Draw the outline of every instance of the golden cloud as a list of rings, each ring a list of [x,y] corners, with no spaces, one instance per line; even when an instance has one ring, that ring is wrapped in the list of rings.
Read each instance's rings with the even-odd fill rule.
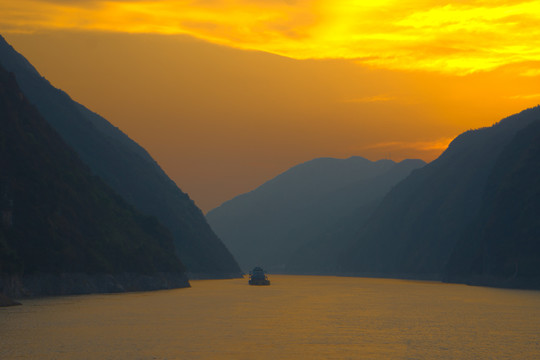
[[[370,145],[363,148],[368,150],[372,149],[393,150],[413,149],[419,151],[430,151],[437,150],[442,151],[446,150],[454,138],[443,138],[439,139],[430,141],[413,141],[409,142],[399,141],[383,142]]]
[[[536,99],[540,99],[540,93],[535,93],[537,94],[524,94],[511,96],[509,97],[510,99],[527,100]]]
[[[368,2],[356,0],[270,0],[266,1],[236,0],[189,1],[185,0],[85,0],[76,1],[54,0],[0,0],[0,32],[23,32],[61,29],[139,33],[186,34],[212,42],[238,48],[264,51],[297,59],[320,58],[347,58],[374,67],[405,70],[426,70],[460,75],[478,71],[492,70],[505,65],[536,61],[540,61],[540,1],[465,1],[443,6],[438,1],[430,0],[411,2],[380,0]],[[536,70],[531,68],[531,74],[536,74]]]

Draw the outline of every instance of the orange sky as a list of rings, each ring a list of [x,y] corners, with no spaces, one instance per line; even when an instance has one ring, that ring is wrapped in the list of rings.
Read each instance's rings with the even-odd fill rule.
[[[486,126],[508,115],[540,103],[540,3],[536,1],[456,1],[447,6],[438,1],[374,1],[367,5],[359,1],[245,0],[230,1],[130,0],[0,0],[0,33],[54,85],[68,92],[73,98],[102,115],[147,149],[184,191],[205,211],[236,195],[248,191],[295,164],[322,156],[344,157],[358,155],[373,159],[389,157],[395,160],[411,157],[433,160],[453,137],[468,129]]]

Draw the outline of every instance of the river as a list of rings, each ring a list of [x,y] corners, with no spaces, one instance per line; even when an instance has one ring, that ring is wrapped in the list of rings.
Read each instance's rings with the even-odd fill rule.
[[[77,296],[23,300],[23,306],[0,309],[0,360],[20,359],[119,359],[123,360],[222,359],[246,360],[269,359],[491,359],[540,359],[540,292],[498,289],[428,282],[381,279],[271,275],[272,285],[265,287],[248,286],[246,279],[192,281],[193,288],[141,293]]]

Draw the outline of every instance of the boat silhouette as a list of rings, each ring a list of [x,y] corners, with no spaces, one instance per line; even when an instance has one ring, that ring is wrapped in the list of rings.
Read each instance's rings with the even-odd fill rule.
[[[250,285],[270,285],[270,281],[267,277],[265,272],[264,271],[261,267],[255,267],[249,274],[250,277],[249,282]]]

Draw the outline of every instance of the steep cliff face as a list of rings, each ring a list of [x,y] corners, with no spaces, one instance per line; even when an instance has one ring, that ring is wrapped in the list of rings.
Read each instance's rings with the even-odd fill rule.
[[[511,142],[517,132],[538,119],[540,111],[538,107],[504,119],[492,127],[466,132],[455,139],[444,153],[436,160],[415,172],[395,187],[385,198],[358,235],[354,244],[341,254],[341,263],[345,271],[355,273],[374,273],[392,275],[410,275],[414,277],[440,277],[454,247],[467,227],[476,217],[482,205],[482,197],[489,177],[494,169],[504,147]]]
[[[176,252],[190,273],[198,273],[208,277],[228,277],[240,275],[240,270],[234,258],[208,225],[204,216],[191,199],[177,187],[145,150],[106,120],[74,101],[65,93],[55,88],[37,72],[31,64],[0,37],[0,63],[9,71],[16,75],[21,88],[47,121],[76,152],[83,162],[89,166],[93,173],[101,178],[129,203],[134,206],[143,213],[157,217],[173,234]]]
[[[446,267],[444,277],[445,281],[512,287],[521,287],[540,288],[540,108],[536,108],[537,120],[519,132],[505,148],[499,157],[488,179],[482,201],[482,205],[478,215],[467,228],[458,242]]]
[[[405,177],[414,169],[423,166],[425,162],[418,160],[409,160],[398,163],[388,160],[373,162],[358,156],[345,159],[320,158],[295,166],[251,192],[238,196],[208,213],[207,217],[211,225],[235,255],[246,271],[257,264],[270,271],[302,273],[307,272],[328,272],[330,263],[335,264],[334,253],[343,246],[346,239],[337,229],[342,227],[355,228],[356,224],[362,222],[374,207],[392,186]],[[330,243],[324,241],[324,236],[329,233],[335,234]]]
[[[13,74],[6,71],[0,65],[0,209],[2,214],[0,225],[0,275],[20,277],[19,286],[9,286],[12,282],[1,281],[2,291],[11,294],[24,288],[29,276],[39,277],[45,274],[111,274],[117,277],[126,272],[151,277],[158,273],[165,273],[177,286],[188,286],[181,261],[175,256],[172,236],[155,218],[139,213],[99,179],[83,164],[77,155],[45,121],[19,88]],[[26,295],[40,295],[44,292],[31,291]],[[145,290],[135,286],[131,289]]]

